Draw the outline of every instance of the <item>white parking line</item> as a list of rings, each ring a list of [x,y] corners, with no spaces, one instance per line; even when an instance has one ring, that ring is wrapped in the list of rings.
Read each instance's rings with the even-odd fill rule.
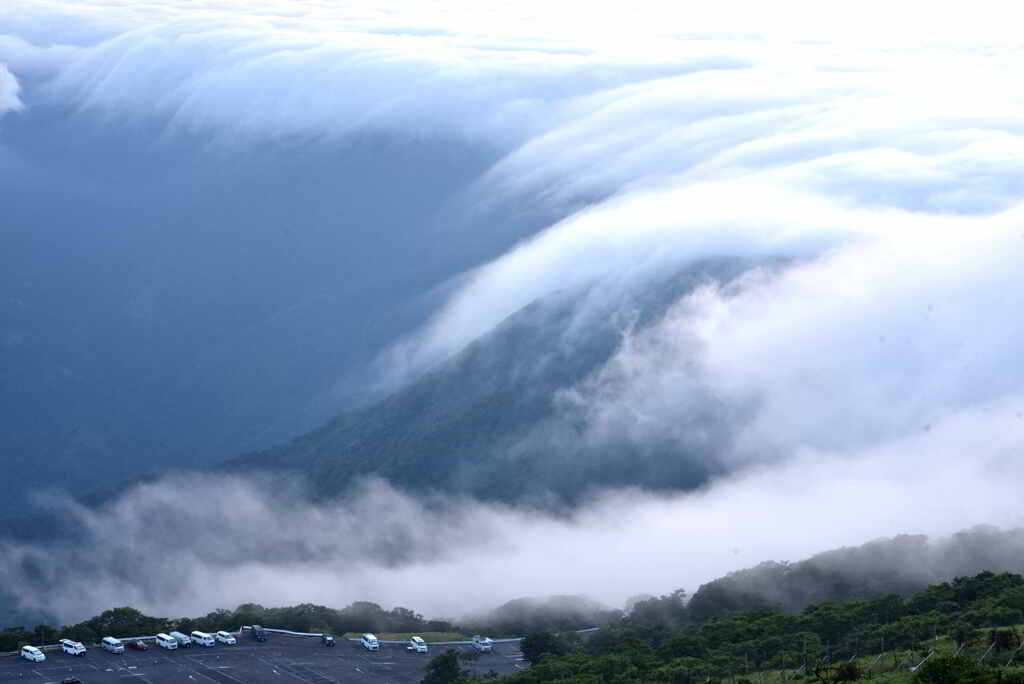
[[[306,680],[298,676],[293,673],[288,671],[284,666],[278,666],[271,663],[262,658],[258,658],[256,659],[268,666],[273,670],[275,674],[281,674],[277,671],[279,667],[279,669],[286,674],[307,684]]]
[[[139,682],[146,684],[154,684],[140,673],[129,673],[127,674],[121,674],[120,677],[137,677]]]
[[[203,662],[199,657],[188,655],[185,657],[194,662],[201,667],[204,667],[211,670],[218,670],[217,674],[240,684],[245,684],[241,680],[228,673],[220,671],[224,669],[233,669],[232,666],[220,666],[214,667]],[[215,678],[211,677],[205,673],[202,674],[214,681],[218,681]]]

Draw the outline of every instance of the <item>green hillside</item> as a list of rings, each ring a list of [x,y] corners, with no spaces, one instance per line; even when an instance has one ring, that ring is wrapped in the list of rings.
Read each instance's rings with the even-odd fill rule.
[[[629,615],[585,641],[567,637],[535,635],[522,648],[536,664],[529,670],[501,680],[510,684],[609,684],[727,682],[836,682],[870,678],[885,682],[921,682],[927,684],[963,682],[1024,682],[1024,658],[1020,658],[1023,632],[1015,626],[1024,622],[1024,577],[1012,573],[984,573],[930,586],[924,591],[904,597],[892,595],[870,600],[816,604],[795,615],[769,609],[694,623],[679,593],[639,603]]]
[[[715,467],[714,451],[722,443],[708,443],[707,433],[727,440],[724,416],[714,416],[714,406],[691,419],[700,423],[702,442],[690,446],[677,444],[641,447],[628,443],[594,446],[580,439],[580,425],[554,420],[556,394],[577,384],[607,361],[622,343],[624,331],[657,321],[680,295],[708,282],[728,282],[750,267],[741,259],[717,259],[691,266],[683,272],[666,273],[659,282],[629,291],[615,300],[601,299],[600,311],[592,308],[588,291],[562,292],[524,308],[449,361],[375,405],[342,414],[319,429],[279,447],[233,459],[223,467],[230,471],[266,470],[295,472],[307,476],[319,495],[332,496],[347,489],[357,478],[375,474],[404,489],[452,491],[492,500],[516,500],[553,497],[572,504],[594,487],[636,485],[656,489],[690,489],[705,481]]]

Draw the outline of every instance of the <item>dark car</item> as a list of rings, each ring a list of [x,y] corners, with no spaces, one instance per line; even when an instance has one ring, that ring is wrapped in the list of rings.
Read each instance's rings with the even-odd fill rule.
[[[128,647],[134,649],[144,651],[149,649],[148,645],[141,641],[136,640],[128,642]]]
[[[82,680],[73,676],[72,678],[67,678],[63,679],[61,684],[84,684]]]
[[[259,625],[252,625],[251,630],[252,635],[255,640],[261,642],[265,642],[267,638],[265,630]]]
[[[321,638],[323,645],[330,647],[335,647],[335,636],[327,634],[322,634]]]

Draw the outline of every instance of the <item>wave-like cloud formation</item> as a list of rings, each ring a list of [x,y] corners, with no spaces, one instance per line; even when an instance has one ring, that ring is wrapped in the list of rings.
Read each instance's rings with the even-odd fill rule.
[[[87,556],[80,548],[51,556],[24,546],[9,552],[6,572],[78,564],[93,584],[58,583],[70,616],[106,607],[114,595],[161,612],[207,610],[211,602],[305,600],[311,586],[328,603],[371,597],[437,612],[457,610],[459,601],[486,601],[492,589],[452,578],[489,576],[506,594],[585,591],[608,600],[695,582],[768,557],[790,557],[898,531],[945,532],[983,522],[1018,523],[1024,373],[1020,370],[1024,196],[1024,108],[1020,52],[972,21],[971,42],[929,43],[911,40],[872,47],[846,34],[805,43],[768,35],[662,34],[648,42],[608,40],[608,34],[531,33],[525,21],[497,33],[493,22],[440,19],[427,13],[343,12],[311,4],[248,3],[244,17],[228,2],[136,8],[21,0],[18,12],[0,19],[0,58],[25,85],[25,102],[55,103],[113,119],[156,118],[234,146],[262,140],[337,138],[356,132],[469,141],[496,149],[501,158],[462,200],[466,213],[586,204],[586,208],[468,275],[425,329],[398,345],[386,357],[399,379],[420,373],[455,353],[528,303],[564,289],[644,279],[702,258],[739,255],[785,267],[753,272],[726,291],[711,285],[680,300],[657,325],[630,333],[610,363],[556,401],[593,438],[665,439],[699,395],[744,407],[751,418],[722,459],[748,467],[699,494],[667,500],[612,493],[568,522],[470,503],[441,518],[392,493],[337,509],[277,510],[248,484],[228,483],[216,524],[182,555],[181,570],[212,577],[192,604],[160,593],[159,583],[102,574],[119,557],[164,559],[141,529]],[[352,522],[353,547],[337,548],[335,525],[391,507],[405,511],[437,537],[399,565],[366,565],[380,540],[363,540]],[[93,532],[155,518],[147,500],[175,502],[159,490],[138,490],[112,511],[80,514]],[[245,548],[252,540],[303,537],[312,529],[310,563],[264,559],[272,547]],[[0,112],[20,103],[15,78],[0,69]],[[209,556],[224,539],[238,539],[224,558]],[[452,537],[472,540],[464,553],[445,547]],[[143,560],[132,578],[160,575]],[[389,540],[417,536],[399,525]],[[248,559],[227,569],[227,557]]]

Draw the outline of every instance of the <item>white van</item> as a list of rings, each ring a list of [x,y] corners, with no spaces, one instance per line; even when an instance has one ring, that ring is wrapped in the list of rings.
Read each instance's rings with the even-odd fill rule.
[[[490,638],[477,635],[472,636],[472,644],[477,651],[482,652],[491,652],[493,649],[493,642]]]
[[[409,641],[409,643],[406,647],[408,651],[412,651],[418,653],[428,653],[428,647],[425,641],[420,636],[412,636]]]
[[[170,636],[175,639],[178,643],[179,647],[189,647],[191,644],[191,640],[189,636],[177,631],[170,632]]]
[[[70,655],[80,656],[86,654],[86,648],[82,643],[68,639],[61,639],[59,642],[64,652]]]
[[[363,647],[368,650],[373,651],[379,650],[379,642],[376,636],[370,633],[367,633],[362,635],[360,642]]]
[[[167,634],[159,633],[156,637],[157,644],[161,647],[168,649],[178,649],[178,641],[174,638]]]
[[[107,636],[102,639],[102,647],[110,653],[119,654],[124,653],[124,646],[120,640],[111,636]]]
[[[211,647],[215,645],[215,642],[213,636],[207,633],[200,631],[193,631],[191,634],[191,641],[206,647]]]
[[[219,631],[214,635],[217,641],[223,644],[232,645],[236,645],[236,640],[234,636],[228,632],[224,631]]]
[[[38,648],[30,645],[22,646],[20,653],[21,657],[33,662],[40,662],[45,661],[45,654]]]

